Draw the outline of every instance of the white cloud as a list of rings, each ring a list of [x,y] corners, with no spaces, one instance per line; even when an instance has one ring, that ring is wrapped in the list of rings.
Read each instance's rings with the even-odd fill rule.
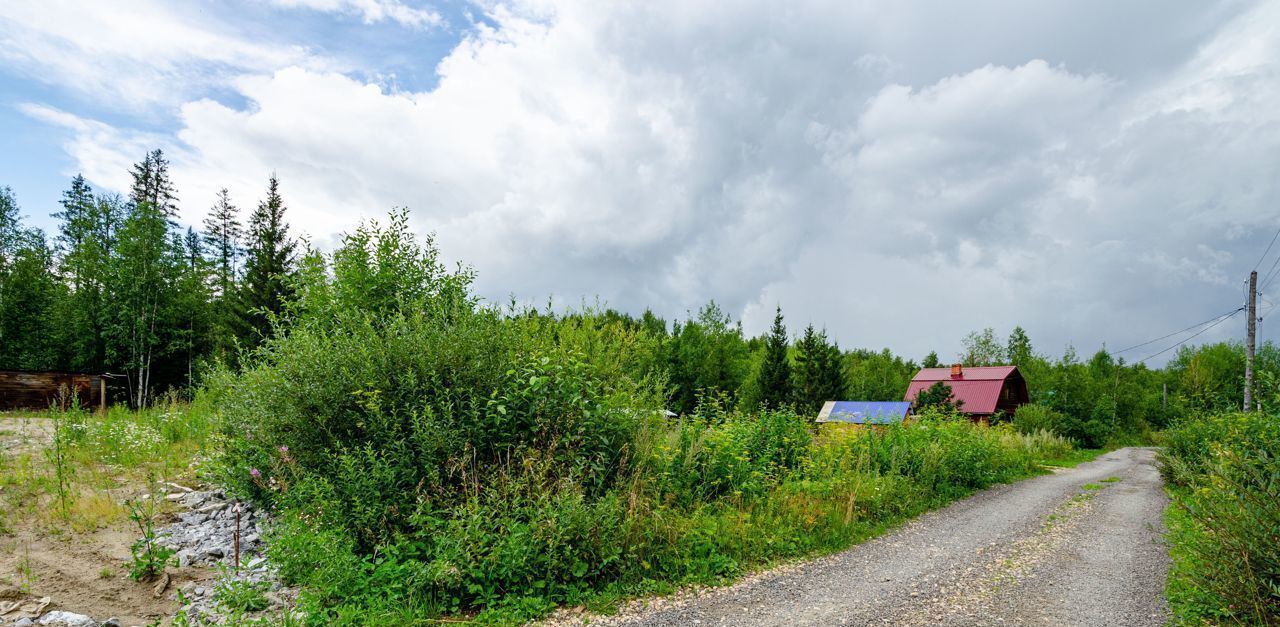
[[[761,331],[780,301],[793,324],[824,323],[847,346],[889,346],[917,357],[934,348],[948,356],[969,329],[1024,325],[1043,350],[1135,342],[1230,308],[1239,295],[1234,282],[1256,254],[1280,192],[1274,147],[1280,140],[1275,7],[1262,2],[1239,15],[1219,7],[1066,2],[1013,11],[982,5],[929,20],[934,3],[894,3],[892,10],[861,3],[747,3],[732,10],[701,4],[565,2],[498,4],[488,9],[494,27],[481,25],[439,64],[439,87],[420,93],[389,92],[341,73],[282,62],[270,72],[245,72],[230,83],[248,105],[199,100],[182,104],[174,167],[189,221],[196,222],[218,187],[230,186],[243,206],[257,198],[268,172],[279,171],[295,224],[319,238],[397,205],[409,205],[420,229],[437,231],[448,254],[476,265],[486,296],[540,299],[551,293],[570,303],[598,294],[614,305],[677,316],[712,297],[745,316],[748,331]],[[118,140],[83,120],[70,150],[87,170],[102,171],[116,164],[90,148]],[[1132,12],[1149,16],[1143,28],[1125,27]]]
[[[0,3],[0,60],[13,71],[35,80],[74,90],[100,106],[123,108],[147,108],[157,104],[176,105],[191,96],[245,72],[261,72],[292,64],[325,67],[303,47],[257,42],[206,14],[184,13],[172,3],[155,0],[123,0],[115,2],[77,2],[70,0],[18,0]]]
[[[386,20],[391,20],[405,26],[415,28],[424,28],[441,25],[444,19],[437,11],[427,8],[416,8],[398,0],[268,0],[273,4],[283,7],[294,8],[298,7],[325,12],[356,14],[360,16],[365,23],[374,23]]]

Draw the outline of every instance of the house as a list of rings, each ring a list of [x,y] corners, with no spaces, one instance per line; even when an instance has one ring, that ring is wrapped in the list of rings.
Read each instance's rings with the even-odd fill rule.
[[[17,409],[47,409],[56,404],[70,406],[72,396],[77,397],[81,408],[105,407],[104,396],[106,391],[105,380],[101,375],[63,372],[44,372],[0,370],[0,410]]]
[[[960,412],[967,415],[975,421],[986,422],[999,411],[1007,416],[1013,416],[1018,406],[1030,402],[1026,383],[1016,366],[970,367],[955,364],[948,368],[926,368],[919,371],[909,384],[904,400],[914,402],[918,394],[939,382],[943,383],[951,388],[954,400],[961,401]]]
[[[888,424],[905,422],[910,412],[911,402],[832,401],[828,401],[824,405],[816,420],[820,423],[877,424]]]

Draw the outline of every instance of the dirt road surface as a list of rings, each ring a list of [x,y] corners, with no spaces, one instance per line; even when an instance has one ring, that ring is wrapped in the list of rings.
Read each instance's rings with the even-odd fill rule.
[[[730,587],[711,589],[683,599],[658,599],[632,607],[617,616],[591,618],[591,625],[693,626],[962,625],[1131,626],[1164,624],[1168,616],[1163,591],[1169,561],[1161,540],[1162,514],[1166,502],[1152,449],[1125,448],[1061,472],[990,489],[919,518],[900,529],[839,554],[757,575]]]

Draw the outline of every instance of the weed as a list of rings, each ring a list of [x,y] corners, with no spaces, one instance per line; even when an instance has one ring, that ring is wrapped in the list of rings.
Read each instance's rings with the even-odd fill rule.
[[[221,606],[234,613],[258,612],[266,609],[269,605],[265,595],[268,585],[264,582],[255,582],[225,577],[215,585],[215,599]]]
[[[1113,483],[1123,481],[1120,477],[1111,476],[1102,480],[1103,483]]]
[[[132,561],[129,571],[129,576],[136,581],[150,580],[160,574],[168,564],[175,551],[170,548],[158,544],[154,526],[156,511],[155,499],[151,497],[137,501],[131,500],[125,502],[129,510],[130,520],[134,522],[140,536],[131,547]]]
[[[112,579],[115,575],[115,570],[110,567],[103,567],[99,572],[99,579]]]
[[[19,588],[23,593],[30,594],[37,579],[33,569],[30,556],[29,547],[24,544],[24,551],[23,556],[17,566],[17,573],[20,578],[20,583]]]
[[[1082,486],[1082,489],[1089,491],[1099,490],[1103,488],[1103,486],[1099,484],[1095,483],[1087,483]]]

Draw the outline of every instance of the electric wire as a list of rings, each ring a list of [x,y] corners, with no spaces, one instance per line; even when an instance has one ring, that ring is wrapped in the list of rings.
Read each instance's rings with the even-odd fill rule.
[[[1221,314],[1210,319],[1190,326],[1186,328],[1168,334],[1139,344],[1137,344],[1112,352],[1113,356],[1169,338],[1192,330],[1207,324],[1216,322],[1224,318],[1235,314],[1244,309],[1243,306],[1234,310]]]
[[[1236,314],[1245,309],[1242,307],[1224,316],[1192,335],[1158,352],[1148,356],[1138,361],[1138,363],[1142,363],[1167,352],[1182,345],[1225,321],[1231,318]]]
[[[1277,229],[1277,231],[1259,259],[1252,270],[1252,271],[1256,271],[1257,269],[1265,259],[1277,240],[1280,236],[1280,229]]]

